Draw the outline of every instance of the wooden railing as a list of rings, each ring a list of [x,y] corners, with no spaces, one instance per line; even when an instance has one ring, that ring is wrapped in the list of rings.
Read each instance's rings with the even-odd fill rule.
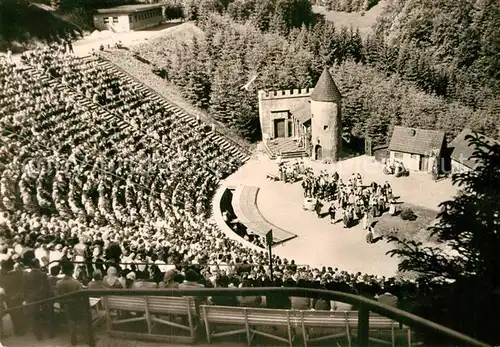
[[[334,291],[298,288],[217,288],[213,289],[201,288],[199,289],[174,289],[140,290],[127,289],[117,290],[84,290],[36,302],[29,303],[26,305],[35,305],[43,303],[59,302],[64,301],[81,302],[82,307],[86,307],[85,316],[87,327],[87,340],[90,347],[96,347],[92,323],[92,315],[89,301],[89,297],[122,296],[191,296],[195,297],[222,296],[262,296],[272,294],[284,294],[291,296],[317,298],[322,298],[326,300],[339,301],[358,306],[358,346],[369,346],[369,313],[374,312],[399,322],[412,328],[427,330],[447,337],[461,346],[473,346],[490,347],[490,345],[456,331],[415,315],[360,296]],[[19,307],[12,307],[6,310],[0,304],[0,316],[2,317],[10,311]],[[3,327],[0,323],[0,336],[3,336]]]

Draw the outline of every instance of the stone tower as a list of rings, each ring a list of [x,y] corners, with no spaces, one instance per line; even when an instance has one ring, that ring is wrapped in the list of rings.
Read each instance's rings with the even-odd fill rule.
[[[341,95],[329,71],[325,68],[320,77],[311,95],[311,137],[312,153],[311,157],[316,160],[320,160],[329,159],[334,162],[339,160],[342,142],[341,109]]]

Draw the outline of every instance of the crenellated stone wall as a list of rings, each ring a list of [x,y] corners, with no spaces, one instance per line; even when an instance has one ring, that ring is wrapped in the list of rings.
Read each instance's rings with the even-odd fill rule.
[[[261,90],[258,92],[259,116],[262,134],[264,139],[271,137],[273,131],[271,123],[272,123],[271,111],[290,111],[302,107],[309,107],[310,97],[314,89],[312,88],[304,88],[302,89],[272,91],[265,91]]]

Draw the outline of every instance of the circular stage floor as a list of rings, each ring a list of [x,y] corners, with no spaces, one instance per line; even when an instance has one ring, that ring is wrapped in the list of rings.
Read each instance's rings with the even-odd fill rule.
[[[297,237],[273,248],[273,252],[282,258],[295,259],[297,264],[315,267],[328,266],[342,270],[387,276],[394,276],[397,271],[398,259],[389,257],[386,253],[394,246],[382,240],[373,245],[365,242],[365,233],[360,224],[348,229],[344,228],[342,221],[331,225],[329,216],[319,219],[314,212],[302,210],[303,192],[300,182],[292,184],[272,181],[265,178],[267,173],[277,174],[277,163],[262,155],[259,159],[251,159],[239,170],[222,182],[228,185],[252,185],[260,187],[257,200],[257,204],[263,216],[271,223],[297,235]],[[400,200],[436,210],[440,202],[450,198],[454,194],[455,190],[450,181],[433,182],[427,173],[412,173],[409,177],[397,178],[383,174],[381,164],[374,161],[371,157],[362,156],[329,165],[306,161],[306,166],[311,165],[316,173],[325,168],[330,172],[337,171],[343,180],[347,180],[353,172],[361,174],[365,184],[374,181],[378,183],[389,181],[396,196],[401,196]],[[327,212],[327,206],[323,206],[323,212]]]

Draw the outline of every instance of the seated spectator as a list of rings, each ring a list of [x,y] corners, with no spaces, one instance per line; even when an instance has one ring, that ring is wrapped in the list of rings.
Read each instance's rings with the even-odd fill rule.
[[[260,307],[262,302],[262,297],[260,296],[238,296],[237,299],[238,303],[240,307]],[[244,279],[239,287],[243,288],[249,288],[253,287],[252,282],[248,279]]]
[[[384,290],[383,294],[379,295],[377,298],[378,301],[383,304],[394,307],[397,307],[398,301],[398,297],[394,295],[391,292],[391,288],[389,287],[385,287],[388,288]]]
[[[331,307],[330,300],[321,297],[317,299],[313,299],[312,304],[312,308],[315,310],[319,310],[330,311]],[[316,289],[325,289],[325,287],[318,281],[317,281],[313,283],[313,288]]]
[[[214,305],[225,306],[238,306],[238,300],[236,296],[228,295],[217,295],[212,297],[212,300]],[[219,288],[229,288],[230,284],[234,287],[229,281],[229,277],[228,279],[227,275],[216,280],[216,287]]]
[[[102,272],[99,270],[95,270],[92,275],[92,281],[88,283],[88,289],[104,289],[105,287],[103,283],[102,276]]]
[[[176,271],[174,270],[169,270],[165,273],[163,281],[159,283],[158,288],[177,288],[179,287],[179,283],[174,280],[176,273]]]
[[[120,282],[118,277],[117,275],[117,271],[115,267],[109,267],[107,271],[107,276],[104,277],[102,282],[104,287],[106,288],[113,289],[119,289],[124,288]]]
[[[205,286],[199,283],[198,282],[200,277],[199,276],[195,270],[191,269],[190,269],[186,271],[186,273],[185,278],[183,282],[179,284],[179,288],[182,289],[191,289],[202,288]]]
[[[290,296],[291,303],[291,307],[292,309],[301,310],[309,310],[311,307],[311,299],[307,297],[298,297],[292,296],[291,298]],[[306,288],[308,287],[306,281],[303,279],[301,279],[297,282],[296,287],[301,288]]]
[[[204,288],[203,284],[198,283],[200,277],[196,271],[192,269],[188,269],[186,272],[185,277],[183,282],[179,284],[179,289],[195,289]],[[207,302],[207,298],[202,296],[193,296],[194,300],[199,300],[200,303],[205,303]]]
[[[266,295],[266,302],[267,308],[280,309],[290,309],[291,305],[290,299],[287,294],[279,293],[273,293]],[[281,273],[276,272],[274,275],[276,278],[272,284],[272,287],[283,287],[283,280],[278,276],[281,276]]]
[[[334,311],[351,311],[353,310],[353,306],[350,304],[338,301],[330,301],[331,310]]]
[[[133,289],[135,288],[136,274],[133,272],[129,272],[126,276],[125,288],[128,289]]]
[[[154,281],[148,278],[138,278],[134,281],[133,288],[136,289],[157,289],[158,287],[157,283]]]
[[[89,280],[87,276],[86,270],[84,265],[79,265],[75,267],[75,272],[73,275],[74,278],[85,286],[88,285]]]

